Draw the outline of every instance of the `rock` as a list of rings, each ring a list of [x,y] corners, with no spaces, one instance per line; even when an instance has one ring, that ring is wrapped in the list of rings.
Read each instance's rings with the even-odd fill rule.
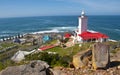
[[[59,70],[56,70],[52,71],[54,75],[61,75],[61,71]]]
[[[109,46],[101,43],[97,43],[93,45],[92,54],[92,65],[94,69],[103,68],[107,68],[109,66],[110,62],[110,58],[109,55],[110,57],[109,52]]]
[[[62,69],[57,67],[53,69],[50,69],[50,70],[52,74],[50,75],[72,75],[67,73],[64,71],[68,71],[66,70],[60,70]]]
[[[34,50],[29,52],[25,51],[20,51],[16,52],[12,58],[10,59],[16,62],[19,62],[25,58],[25,55],[28,55],[36,51]]]
[[[116,67],[118,68],[119,69],[120,69],[120,65]]]
[[[31,64],[23,65],[19,66],[9,67],[4,70],[0,72],[0,75],[50,75],[49,65],[45,62],[44,61],[36,60],[31,62],[29,63]]]
[[[88,51],[84,51],[80,52],[73,56],[73,64],[76,69],[83,68],[83,67],[87,67],[87,66],[89,62],[89,57],[93,56],[92,55],[92,50],[86,50]]]

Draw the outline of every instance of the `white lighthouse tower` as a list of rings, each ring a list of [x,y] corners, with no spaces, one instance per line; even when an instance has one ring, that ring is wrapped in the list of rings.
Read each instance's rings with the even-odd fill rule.
[[[76,38],[78,42],[82,42],[82,37],[78,36],[81,34],[86,31],[87,31],[87,21],[88,19],[86,15],[85,17],[85,12],[83,10],[81,13],[81,16],[78,17],[78,27],[77,31],[75,31],[77,35]]]
[[[88,19],[86,15],[85,17],[85,12],[83,10],[81,13],[81,17],[80,15],[78,19],[79,20],[78,29],[78,34],[80,34],[85,31],[87,31],[87,21]]]
[[[74,36],[73,40],[74,38],[73,42],[76,43],[83,43],[85,41],[89,41],[89,40],[97,42],[100,41],[101,42],[108,39],[109,37],[106,35],[99,32],[93,31],[88,31],[87,28],[88,20],[87,16],[86,16],[84,11],[82,11],[81,14],[82,15],[78,17],[78,23],[79,21],[78,26],[78,27],[76,31],[75,32]]]

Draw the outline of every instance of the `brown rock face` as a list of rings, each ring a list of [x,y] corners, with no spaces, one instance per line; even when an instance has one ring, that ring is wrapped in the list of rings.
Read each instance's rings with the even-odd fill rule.
[[[109,48],[109,46],[101,43],[97,43],[93,45],[92,54],[92,65],[94,69],[103,68],[107,68],[110,62]]]
[[[84,68],[88,67],[86,68],[92,68],[92,66],[95,70],[98,69],[105,69],[109,66],[110,62],[110,57],[109,53],[110,55],[109,50],[109,46],[105,44],[101,43],[97,43],[93,45],[93,49],[92,50],[88,50],[80,52],[73,56],[73,64],[76,69],[82,68],[86,67]]]
[[[89,62],[90,57],[91,59],[92,54],[92,50],[86,50],[88,51],[84,51],[80,52],[73,56],[73,64],[76,69],[83,68],[87,66],[88,66]]]
[[[23,65],[19,66],[9,67],[4,70],[0,72],[0,75],[50,75],[49,72],[49,66],[46,62],[38,60],[39,61],[35,60],[37,61],[32,61],[31,63],[27,65]]]

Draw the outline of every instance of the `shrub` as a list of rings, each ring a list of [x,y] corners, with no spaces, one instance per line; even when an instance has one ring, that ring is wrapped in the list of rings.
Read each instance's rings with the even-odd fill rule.
[[[0,71],[5,68],[4,64],[1,62],[0,63]]]
[[[68,65],[68,59],[64,59],[66,58],[64,57],[59,56],[59,54],[49,54],[46,52],[40,52],[42,53],[37,53],[33,55],[34,54],[28,55],[26,56],[26,60],[41,60],[45,61],[50,65],[52,66],[50,67],[58,66],[62,66],[67,67]]]

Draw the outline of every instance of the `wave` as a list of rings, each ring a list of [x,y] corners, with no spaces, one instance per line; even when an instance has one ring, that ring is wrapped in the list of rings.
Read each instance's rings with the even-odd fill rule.
[[[115,31],[119,31],[120,33],[120,29],[115,29]]]
[[[91,30],[86,30],[89,32],[93,33],[97,33],[97,31]]]
[[[106,28],[102,27],[99,29],[110,31],[113,29],[111,28]]]
[[[49,29],[56,29],[60,31],[66,31],[71,30],[72,31],[76,30],[76,27],[53,27]]]
[[[9,36],[11,35],[5,34],[1,35],[0,36],[0,37],[4,37]]]
[[[0,34],[11,34],[18,33],[18,31],[4,31],[0,32]]]
[[[108,41],[117,42],[117,40],[109,39],[108,40]]]
[[[52,33],[54,32],[57,33],[61,32],[56,29],[52,29],[54,30],[48,30],[35,32],[32,32],[32,34],[36,34],[45,33]]]
[[[32,32],[32,34],[47,33],[54,33],[52,32],[57,33],[62,32],[73,31],[77,28],[75,27],[49,27],[51,28],[46,28],[47,30],[35,32]]]

